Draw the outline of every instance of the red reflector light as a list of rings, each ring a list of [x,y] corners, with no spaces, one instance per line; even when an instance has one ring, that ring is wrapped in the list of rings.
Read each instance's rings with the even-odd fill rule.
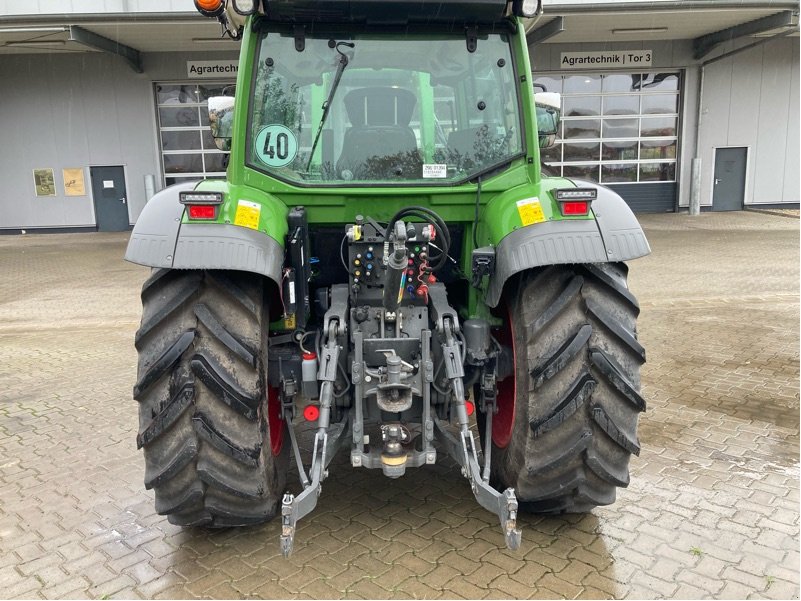
[[[204,219],[206,220],[215,219],[216,215],[216,205],[188,205],[189,217],[191,219]]]
[[[589,203],[586,201],[571,201],[560,203],[562,215],[587,215],[589,211]]]
[[[314,405],[309,405],[304,408],[303,415],[306,420],[311,422],[316,421],[319,417],[319,408]]]
[[[468,416],[472,416],[475,410],[475,406],[473,402],[466,400],[465,403],[467,414]]]

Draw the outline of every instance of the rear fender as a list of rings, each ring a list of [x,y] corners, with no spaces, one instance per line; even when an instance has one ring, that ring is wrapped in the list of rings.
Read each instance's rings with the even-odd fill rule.
[[[576,185],[583,188],[588,187],[597,189],[597,197],[592,204],[593,219],[559,219],[556,215],[558,208],[548,192],[543,192],[540,197],[546,217],[551,216],[550,220],[512,229],[496,244],[495,272],[490,279],[485,302],[492,309],[498,305],[505,285],[512,276],[527,269],[548,265],[617,262],[635,259],[650,254],[650,248],[644,233],[632,211],[622,198],[612,190],[591,182],[575,181]]]
[[[284,252],[283,247],[273,238],[260,231],[224,223],[183,223],[184,206],[179,202],[179,193],[196,189],[197,181],[171,186],[158,193],[147,203],[134,228],[125,255],[125,260],[142,265],[161,268],[236,270],[262,274],[280,286]]]

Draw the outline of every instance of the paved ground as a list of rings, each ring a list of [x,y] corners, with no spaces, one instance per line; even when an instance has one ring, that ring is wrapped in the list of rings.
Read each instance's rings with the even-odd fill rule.
[[[135,373],[133,337],[139,318],[138,290],[147,270],[121,262],[126,235],[45,235],[0,238],[0,597],[321,598],[438,598],[799,598],[799,222],[784,216],[747,212],[724,214],[644,216],[654,254],[631,265],[631,288],[642,299],[641,338],[649,352],[642,379],[649,408],[641,422],[642,455],[633,460],[632,483],[615,504],[587,515],[558,518],[522,517],[523,545],[519,552],[505,551],[495,518],[476,505],[458,471],[441,465],[390,482],[377,473],[334,467],[316,512],[299,527],[295,555],[288,561],[278,555],[278,525],[226,531],[179,530],[154,513],[152,495],[143,488],[143,459],[135,449],[136,413],[131,391]]]

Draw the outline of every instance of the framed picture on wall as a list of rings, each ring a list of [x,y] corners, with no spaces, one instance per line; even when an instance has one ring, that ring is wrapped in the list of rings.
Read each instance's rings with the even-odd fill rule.
[[[65,168],[62,170],[64,187],[64,192],[66,196],[85,196],[86,194],[85,188],[84,169],[82,168]]]
[[[42,169],[34,169],[33,174],[36,193],[37,196],[56,196],[56,189],[54,179],[54,170],[51,168],[46,168]]]

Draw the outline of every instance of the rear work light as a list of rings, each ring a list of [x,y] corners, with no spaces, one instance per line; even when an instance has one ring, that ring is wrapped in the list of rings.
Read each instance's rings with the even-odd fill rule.
[[[196,220],[214,220],[217,216],[217,206],[222,203],[222,193],[218,192],[204,192],[188,191],[179,193],[179,202],[186,205],[189,219]]]
[[[255,13],[258,8],[258,4],[257,0],[231,0],[234,11],[239,14],[244,16],[248,16]]]
[[[179,192],[179,199],[180,203],[188,205],[191,204],[206,204],[217,205],[222,203],[223,197],[222,192],[207,192],[189,191]]]
[[[591,203],[597,196],[597,190],[592,188],[573,188],[571,189],[559,189],[555,190],[555,197],[559,204],[561,214],[564,216],[585,216],[589,214]]]
[[[538,15],[542,12],[542,0],[514,0],[512,4],[512,11],[515,16],[528,18],[532,18]]]

